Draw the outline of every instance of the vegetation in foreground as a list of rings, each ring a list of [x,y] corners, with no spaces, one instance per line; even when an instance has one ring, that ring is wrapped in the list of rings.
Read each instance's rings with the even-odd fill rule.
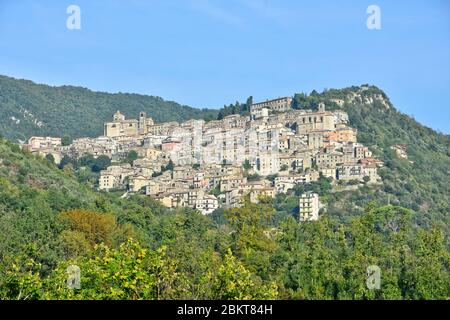
[[[112,194],[99,194],[80,184],[77,180],[44,159],[40,159],[19,150],[18,146],[2,140],[0,146],[0,299],[446,299],[450,298],[449,253],[444,232],[438,225],[422,226],[414,223],[412,210],[396,206],[379,206],[374,203],[368,203],[363,213],[344,221],[325,215],[318,222],[300,223],[290,214],[281,215],[272,201],[265,198],[259,205],[248,203],[242,208],[217,212],[208,218],[188,209],[169,211],[150,199],[137,196],[123,200]],[[381,290],[369,290],[366,285],[366,270],[369,265],[378,265],[382,270]],[[81,271],[81,289],[69,289],[67,285],[67,268],[71,265],[78,265]]]

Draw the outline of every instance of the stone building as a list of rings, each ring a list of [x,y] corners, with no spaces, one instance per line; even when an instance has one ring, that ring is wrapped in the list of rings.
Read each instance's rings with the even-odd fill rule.
[[[104,135],[108,137],[131,136],[137,135],[139,132],[139,124],[138,120],[133,119],[129,120],[126,120],[124,115],[118,111],[113,115],[113,122],[105,123],[104,128]]]
[[[250,106],[250,112],[252,120],[258,119],[264,116],[268,116],[269,115],[263,111],[265,110],[279,112],[284,112],[289,111],[292,107],[292,97],[282,97],[284,98],[279,98],[271,100],[267,100],[267,101],[254,104]]]
[[[397,156],[402,159],[408,159],[407,148],[407,146],[405,145],[395,145],[391,146],[391,149],[394,150]]]
[[[106,169],[100,172],[99,185],[99,189],[108,191],[109,190],[119,188],[124,188],[125,179],[133,174],[133,170],[130,164],[126,164],[122,165],[111,166]]]
[[[48,155],[52,155],[54,160],[56,164],[59,164],[62,158],[61,149],[61,138],[45,137],[39,137],[33,136],[28,140],[28,144],[23,145],[23,149],[28,151],[39,156],[44,157]]]
[[[145,112],[140,112],[138,119],[126,119],[124,115],[118,110],[113,116],[113,121],[104,124],[104,135],[108,137],[132,136],[139,135],[143,135],[149,132],[149,127],[154,126],[154,122],[152,118],[148,118]]]

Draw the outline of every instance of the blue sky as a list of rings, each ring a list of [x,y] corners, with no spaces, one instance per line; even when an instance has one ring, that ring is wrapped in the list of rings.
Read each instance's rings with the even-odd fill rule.
[[[387,93],[396,107],[426,125],[450,134],[450,0],[389,1],[373,0],[368,1],[230,0],[58,0],[27,1],[0,0],[0,74],[23,78],[52,85],[72,84],[107,92],[132,92],[155,95],[196,107],[220,107],[238,100],[243,102],[250,94],[257,100],[328,88],[338,88],[367,83],[377,85]],[[377,4],[381,10],[382,30],[367,30],[367,6]],[[66,29],[67,8],[72,3],[81,8],[81,30]]]

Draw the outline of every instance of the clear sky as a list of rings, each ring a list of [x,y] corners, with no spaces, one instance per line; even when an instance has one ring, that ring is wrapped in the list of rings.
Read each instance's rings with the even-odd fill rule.
[[[241,0],[39,0],[0,0],[0,74],[23,78],[52,85],[72,84],[109,92],[133,92],[158,96],[192,106],[217,108],[236,101],[245,101],[250,94],[257,100],[328,88],[337,88],[368,83],[377,85],[387,93],[396,107],[426,125],[450,134],[450,0],[389,1],[381,0],[360,1]],[[66,28],[67,8],[72,3],[81,8],[81,30],[70,30]],[[381,10],[381,30],[369,30],[366,25],[368,5],[377,4]]]

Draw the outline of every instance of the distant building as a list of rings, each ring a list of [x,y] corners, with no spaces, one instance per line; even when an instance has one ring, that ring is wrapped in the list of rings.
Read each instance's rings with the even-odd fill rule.
[[[56,148],[61,146],[61,138],[45,137],[40,137],[32,136],[28,141],[28,147],[32,150],[37,150],[47,148]]]
[[[212,213],[217,209],[219,208],[219,204],[217,199],[214,195],[210,195],[204,194],[200,196],[195,200],[194,208],[200,211],[203,215],[207,215]]]
[[[126,178],[133,174],[133,171],[130,164],[124,164],[122,165],[111,166],[104,170],[100,171],[99,186],[99,190],[104,190],[108,191],[109,190],[123,187],[125,179]]]
[[[321,105],[318,112],[311,112],[303,114],[298,115],[296,119],[295,118],[295,123],[297,128],[296,133],[299,134],[307,134],[310,132],[315,130],[320,131],[335,131],[335,118],[332,112],[325,111],[324,105]]]
[[[302,194],[299,199],[299,217],[300,221],[314,221],[318,220],[319,216],[319,198],[318,194],[314,193],[305,193],[307,194]]]
[[[48,155],[52,155],[56,164],[59,164],[62,158],[61,151],[61,138],[45,137],[39,137],[33,136],[28,140],[28,144],[24,145],[24,149],[34,154],[44,157]]]
[[[360,146],[356,146],[354,150],[354,155],[356,159],[361,160],[365,158],[370,158],[372,157],[372,153],[368,148],[361,145]]]
[[[251,189],[249,194],[250,198],[250,202],[257,204],[260,202],[261,198],[275,198],[276,193],[276,189],[272,187],[262,187],[264,188],[259,188]]]
[[[118,110],[113,116],[113,122],[108,122],[104,124],[104,135],[107,137],[111,137],[132,136],[145,134],[149,131],[149,127],[153,126],[154,122],[152,118],[147,118],[146,112],[140,112],[138,120],[134,119],[127,120],[123,114]]]
[[[405,145],[395,145],[391,146],[391,149],[395,151],[397,156],[402,159],[408,159],[407,148],[407,146]]]
[[[254,120],[268,115],[265,110],[279,112],[284,112],[289,111],[292,107],[292,97],[282,97],[284,98],[279,98],[258,103],[251,105],[250,108],[251,118]]]
[[[235,114],[227,116],[220,120],[208,121],[192,119],[181,123],[175,122],[155,123],[142,111],[136,119],[127,119],[119,111],[114,114],[111,122],[105,123],[105,137],[76,139],[69,147],[48,147],[55,144],[47,138],[37,139],[29,143],[44,154],[61,149],[61,153],[76,158],[88,153],[96,157],[103,155],[110,157],[114,165],[100,173],[99,186],[100,190],[123,189],[133,193],[145,191],[146,195],[156,198],[169,208],[186,207],[198,210],[204,214],[209,214],[218,208],[240,207],[248,195],[251,202],[258,203],[262,197],[274,197],[278,193],[287,193],[297,185],[310,183],[318,180],[321,174],[338,182],[378,183],[380,179],[376,171],[382,164],[367,147],[357,142],[357,130],[351,127],[347,112],[340,110],[327,111],[325,103],[319,103],[317,110],[293,110],[291,97],[284,97],[250,105],[250,116]],[[299,198],[300,221],[318,220],[320,204],[318,194],[306,193]],[[139,157],[131,165],[119,165],[132,149]],[[399,156],[406,157],[406,146],[393,146]],[[170,162],[174,170],[161,170]],[[344,101],[336,100],[332,104],[343,105]],[[221,191],[217,197],[210,194]]]

